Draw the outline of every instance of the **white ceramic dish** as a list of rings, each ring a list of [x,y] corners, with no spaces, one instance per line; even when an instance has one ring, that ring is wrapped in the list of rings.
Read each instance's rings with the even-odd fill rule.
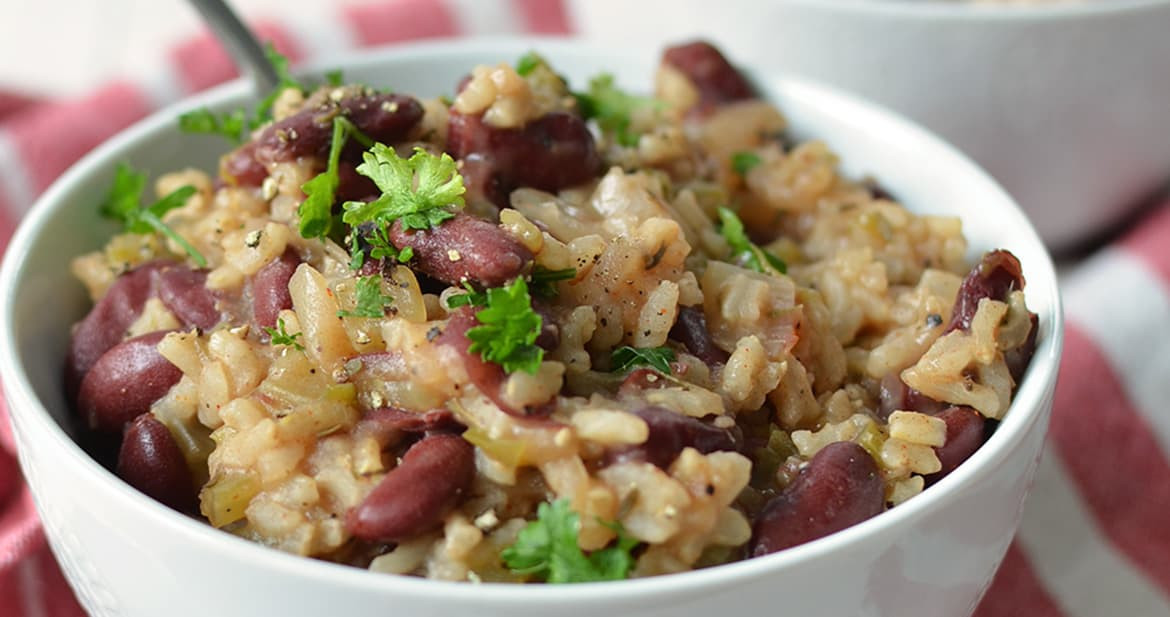
[[[52,186],[31,212],[14,239],[0,274],[0,373],[14,421],[21,457],[53,549],[87,609],[97,617],[313,616],[468,615],[512,617],[612,615],[694,617],[773,614],[782,606],[786,614],[809,616],[887,615],[901,617],[959,617],[969,614],[988,583],[1015,530],[1048,424],[1061,344],[1061,312],[1052,264],[1035,232],[1008,196],[987,176],[951,147],[890,113],[817,85],[756,74],[757,81],[803,135],[817,135],[833,145],[849,174],[873,174],[914,209],[968,215],[972,255],[990,247],[1009,247],[1024,264],[1029,305],[1040,315],[1039,349],[1009,413],[991,440],[945,480],[900,507],[835,535],[777,554],[707,570],[644,580],[569,586],[523,586],[455,584],[383,575],[287,555],[234,537],[178,515],[126,485],[91,460],[61,426],[68,413],[62,396],[61,367],[71,324],[87,310],[84,292],[67,271],[71,256],[100,245],[110,228],[98,219],[95,206],[121,159],[156,173],[186,165],[212,166],[222,141],[178,137],[175,108],[143,121],[93,152]],[[631,57],[570,42],[542,40],[440,42],[372,53],[344,60],[347,78],[419,94],[445,93],[476,62],[508,61],[535,47],[576,84],[602,70],[612,70],[626,85],[649,84],[657,56]],[[245,86],[236,82],[183,105],[235,106],[245,99]]]
[[[616,0],[578,0],[570,3],[578,30],[606,44],[659,46],[663,41],[697,35],[709,37],[733,55],[762,68],[790,72],[835,85],[899,111],[950,141],[984,167],[1020,202],[1052,249],[1069,249],[1116,224],[1161,187],[1170,187],[1170,139],[1166,139],[1170,93],[1166,69],[1170,62],[1170,0],[1092,0],[1038,3],[1034,5],[906,0],[726,0],[717,4],[701,0],[644,0],[634,9]],[[645,19],[654,19],[654,29],[644,28]]]

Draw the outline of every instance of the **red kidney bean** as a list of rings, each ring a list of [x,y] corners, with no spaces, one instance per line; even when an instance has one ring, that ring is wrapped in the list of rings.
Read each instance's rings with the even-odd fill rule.
[[[423,116],[423,109],[417,101],[409,96],[379,93],[352,96],[335,103],[331,101],[321,106],[304,109],[267,127],[256,137],[255,158],[265,165],[282,161],[290,161],[302,156],[326,157],[331,144],[333,118],[337,115],[345,116],[364,133],[375,141],[388,144],[393,144],[404,140]],[[351,143],[346,152],[349,157],[364,149]]]
[[[461,213],[430,230],[404,230],[400,221],[395,221],[389,233],[390,240],[399,248],[410,247],[414,253],[411,265],[431,277],[452,286],[468,280],[485,287],[500,286],[520,275],[533,259],[532,253],[509,234],[495,224],[466,213]]]
[[[156,274],[157,295],[160,300],[185,327],[196,327],[202,330],[209,330],[219,323],[221,316],[215,295],[206,286],[207,270],[193,270],[185,266],[177,265],[159,269]]]
[[[717,346],[712,338],[706,323],[705,316],[701,307],[680,307],[677,319],[669,334],[670,338],[682,344],[688,352],[697,357],[709,366],[721,365],[726,364],[730,354]]]
[[[370,435],[384,448],[393,441],[400,433],[460,433],[466,428],[449,410],[441,408],[418,413],[391,407],[382,407],[368,411],[359,422],[355,430],[360,434]]]
[[[952,406],[934,415],[946,423],[946,440],[943,446],[933,448],[943,466],[940,471],[923,477],[927,485],[931,485],[951,472],[974,453],[984,442],[985,418],[977,411],[967,406]]]
[[[357,173],[355,163],[345,160],[339,160],[338,167],[338,184],[336,192],[336,201],[342,203],[349,201],[373,201],[382,193],[369,177]]]
[[[191,511],[195,508],[196,492],[191,475],[182,452],[168,429],[150,413],[142,413],[127,426],[119,453],[116,470],[118,476],[143,493],[176,510]]]
[[[219,177],[227,185],[236,186],[259,187],[268,176],[268,170],[255,156],[256,142],[249,142],[221,157],[219,165]]]
[[[78,410],[90,429],[108,432],[121,431],[125,424],[149,410],[152,404],[167,393],[181,378],[181,371],[157,352],[156,345],[168,332],[159,331],[126,340],[113,347],[100,357],[82,379],[77,399]]]
[[[497,206],[507,207],[512,189],[524,186],[552,192],[586,182],[601,172],[602,162],[593,137],[584,120],[577,115],[565,112],[551,112],[519,128],[496,128],[484,123],[481,117],[452,112],[449,116],[447,150],[454,158],[463,160],[463,171],[470,193],[481,193]]]
[[[533,310],[541,316],[542,320],[542,325],[540,333],[535,342],[536,345],[548,352],[554,351],[560,344],[560,331],[559,326],[554,319],[554,315],[548,303],[539,299],[534,299],[532,304]]]
[[[140,315],[147,300],[155,293],[155,272],[164,266],[166,262],[150,262],[119,276],[86,316],[75,327],[67,354],[66,373],[67,391],[74,397],[82,379],[95,362],[107,351],[122,340],[128,328]]]
[[[359,505],[349,511],[346,518],[346,527],[357,538],[371,542],[392,542],[401,541],[430,530],[440,525],[444,516],[456,505],[470,487],[475,473],[474,447],[457,435],[441,434],[426,437],[412,446],[407,452],[398,466],[390,471]]]
[[[703,40],[667,48],[663,55],[663,63],[668,64],[688,77],[699,92],[700,100],[698,107],[699,113],[704,113],[721,104],[747,99],[755,98],[755,90],[742,74],[728,62],[719,50]]]
[[[984,298],[1001,301],[1006,301],[1010,292],[1023,289],[1025,285],[1021,264],[1013,254],[1005,250],[995,250],[985,253],[980,263],[973,268],[964,279],[957,295],[951,321],[944,332],[949,332],[957,329],[967,331],[976,312],[980,300]]]
[[[744,443],[741,431],[716,427],[701,420],[658,406],[647,406],[632,412],[645,421],[650,431],[646,442],[634,446],[612,449],[606,453],[605,464],[633,461],[646,461],[666,470],[685,447],[692,447],[704,454],[719,451],[739,451]]]
[[[268,165],[305,156],[325,157],[331,144],[333,118],[339,114],[345,116],[366,135],[379,142],[393,144],[405,139],[423,116],[423,108],[414,98],[401,95],[376,93],[351,96],[336,102],[330,100],[321,105],[302,110],[267,127],[252,141],[241,146],[221,159],[220,174],[230,185],[259,186],[268,175]],[[351,141],[343,153],[346,158],[354,158],[363,148]]]
[[[483,360],[478,354],[470,352],[470,341],[466,336],[467,330],[478,325],[473,312],[469,307],[464,307],[454,312],[440,335],[435,338],[435,344],[447,345],[460,354],[470,381],[501,410],[513,416],[527,418],[543,418],[550,414],[554,405],[553,401],[540,405],[517,409],[506,403],[502,398],[501,391],[506,375],[500,366]]]
[[[1034,313],[1030,313],[1031,328],[1022,346],[1004,351],[1005,363],[1015,383],[1019,383],[1035,351],[1038,331],[1038,316]]]
[[[292,301],[288,286],[290,280],[301,261],[299,255],[290,247],[281,255],[261,268],[252,278],[250,285],[252,300],[253,321],[260,327],[275,327],[279,311],[292,308]]]
[[[854,442],[835,442],[821,449],[788,487],[766,504],[754,524],[749,554],[754,557],[768,554],[820,538],[875,516],[884,510],[885,499],[883,482],[873,458]]]
[[[937,401],[910,387],[901,380],[898,370],[886,375],[879,383],[879,407],[877,411],[878,417],[884,421],[888,419],[890,414],[897,410],[912,411],[930,414],[934,414],[946,408],[947,404]]]

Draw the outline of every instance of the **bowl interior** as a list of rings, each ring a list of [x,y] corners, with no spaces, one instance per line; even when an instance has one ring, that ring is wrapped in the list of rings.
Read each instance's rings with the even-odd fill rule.
[[[991,248],[1006,247],[1020,257],[1028,283],[1028,303],[1040,318],[1039,344],[1035,359],[1003,424],[991,440],[945,482],[890,512],[833,536],[769,557],[724,567],[759,570],[839,545],[855,534],[871,532],[939,499],[982,464],[1016,443],[1016,437],[1035,420],[1043,398],[1054,384],[1060,344],[1060,310],[1054,268],[1035,231],[1009,197],[989,178],[955,150],[893,114],[814,84],[759,72],[753,75],[763,94],[777,104],[789,120],[795,136],[823,138],[840,157],[844,172],[854,177],[872,176],[914,211],[962,216],[972,258]],[[89,460],[67,437],[70,414],[63,395],[62,368],[71,325],[83,316],[90,306],[84,291],[68,271],[72,257],[100,247],[115,228],[98,217],[97,206],[108,188],[116,162],[125,161],[154,175],[189,166],[212,170],[228,144],[215,137],[180,135],[175,118],[180,111],[203,106],[225,109],[251,102],[244,84],[235,82],[145,120],[93,152],[58,181],[39,201],[13,240],[0,273],[0,374],[12,401],[37,401],[39,405],[13,405],[13,412],[29,431],[52,432],[71,459]],[[429,43],[371,53],[321,65],[322,70],[344,65],[346,79],[422,96],[450,94],[455,83],[477,63],[511,62],[529,49],[537,49],[574,84],[581,85],[598,72],[611,71],[622,86],[635,91],[648,91],[657,57],[627,58],[619,51],[590,48],[577,42],[542,39],[511,39]],[[213,543],[230,537],[193,522],[185,530]],[[90,460],[99,480],[130,490]],[[329,565],[297,558],[304,567],[321,568]],[[680,575],[712,578],[711,570]],[[158,505],[159,516],[172,516]]]

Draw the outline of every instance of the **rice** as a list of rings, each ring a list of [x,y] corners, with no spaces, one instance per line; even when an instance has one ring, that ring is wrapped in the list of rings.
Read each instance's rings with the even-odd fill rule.
[[[164,174],[154,185],[160,198],[188,185],[193,193],[162,220],[208,262],[192,269],[182,242],[160,234],[114,236],[103,250],[77,257],[72,269],[97,302],[125,302],[134,272],[149,273],[145,297],[115,329],[123,339],[165,331],[156,350],[172,381],[143,413],[165,425],[181,453],[199,500],[176,506],[223,530],[281,550],[389,573],[449,580],[520,581],[543,577],[509,565],[508,548],[523,543],[543,504],[567,503],[575,545],[584,552],[626,551],[625,577],[666,574],[745,558],[772,532],[760,514],[793,495],[794,478],[815,476],[822,454],[848,442],[875,468],[876,512],[913,498],[970,452],[955,454],[944,409],[974,409],[980,427],[1003,416],[1035,338],[1014,256],[994,252],[972,270],[958,219],[911,213],[873,185],[840,175],[831,143],[788,141],[782,111],[752,96],[725,96],[670,50],[657,78],[656,100],[605,94],[633,110],[620,126],[598,114],[585,134],[581,106],[600,104],[572,94],[548,64],[478,66],[454,101],[401,99],[355,86],[283,93],[277,100],[274,124],[256,129],[249,144],[225,156],[218,180],[197,169]],[[328,145],[293,156],[298,140],[341,115],[358,124],[370,113],[390,123],[413,108],[418,116],[389,143],[402,155],[460,151],[466,208],[417,231],[354,225],[318,238],[301,233],[308,183],[326,170]],[[479,338],[498,294],[517,293],[524,282],[523,301],[494,318],[536,320],[509,352],[527,354],[522,370],[488,355],[505,334]],[[401,244],[408,237],[413,255],[375,254],[379,232]],[[78,407],[94,404],[86,382],[111,378],[86,366]],[[208,324],[191,308],[209,297],[215,308]],[[513,149],[480,153],[495,139]],[[539,135],[540,148],[525,150],[529,133]],[[96,308],[87,321],[114,319]],[[563,162],[576,155],[587,174]],[[344,107],[366,96],[371,107]],[[470,231],[442,237],[444,226]],[[84,321],[76,337],[93,337]],[[745,226],[737,236],[727,215]]]

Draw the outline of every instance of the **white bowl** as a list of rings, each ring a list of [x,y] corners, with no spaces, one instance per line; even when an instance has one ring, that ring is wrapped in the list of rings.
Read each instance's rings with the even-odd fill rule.
[[[632,40],[652,47],[681,36],[704,35],[753,66],[798,74],[849,90],[903,113],[952,142],[992,174],[1023,206],[1052,250],[1067,250],[1116,224],[1160,188],[1170,186],[1170,139],[1166,138],[1170,109],[1170,35],[1170,0],[1096,0],[998,5],[963,2],[876,0],[779,0],[767,1],[643,0],[635,11],[656,23],[651,31],[644,27],[645,19],[630,18],[627,3],[614,0],[577,0],[571,4],[579,31],[604,43],[628,46]]]
[[[1029,305],[1039,314],[1039,347],[1010,411],[994,436],[953,474],[911,501],[843,532],[777,554],[705,570],[636,581],[562,586],[472,585],[384,575],[293,556],[253,544],[181,516],[132,489],[89,458],[69,437],[61,371],[71,324],[87,311],[86,295],[67,270],[71,256],[98,247],[111,229],[98,219],[95,206],[120,160],[158,173],[185,165],[212,165],[222,141],[178,136],[173,108],[141,122],[91,153],[50,188],[19,229],[0,272],[0,371],[15,426],[22,462],[52,547],[86,608],[97,617],[190,617],[250,615],[375,617],[388,614],[529,617],[590,615],[757,616],[782,606],[789,615],[936,617],[968,615],[988,583],[1014,533],[1045,434],[1061,348],[1061,314],[1053,266],[1037,235],[1009,197],[988,177],[954,149],[897,116],[824,87],[756,73],[765,94],[780,106],[800,135],[823,137],[840,155],[847,173],[874,175],[915,210],[964,215],[973,255],[992,247],[1010,248],[1024,264]],[[536,47],[576,84],[600,70],[613,70],[625,85],[649,84],[657,56],[635,58],[570,42],[537,40],[436,42],[355,56],[342,62],[350,79],[420,94],[450,92],[455,81],[477,62],[510,60]],[[245,85],[236,82],[188,102],[182,107],[239,105],[245,98]]]

